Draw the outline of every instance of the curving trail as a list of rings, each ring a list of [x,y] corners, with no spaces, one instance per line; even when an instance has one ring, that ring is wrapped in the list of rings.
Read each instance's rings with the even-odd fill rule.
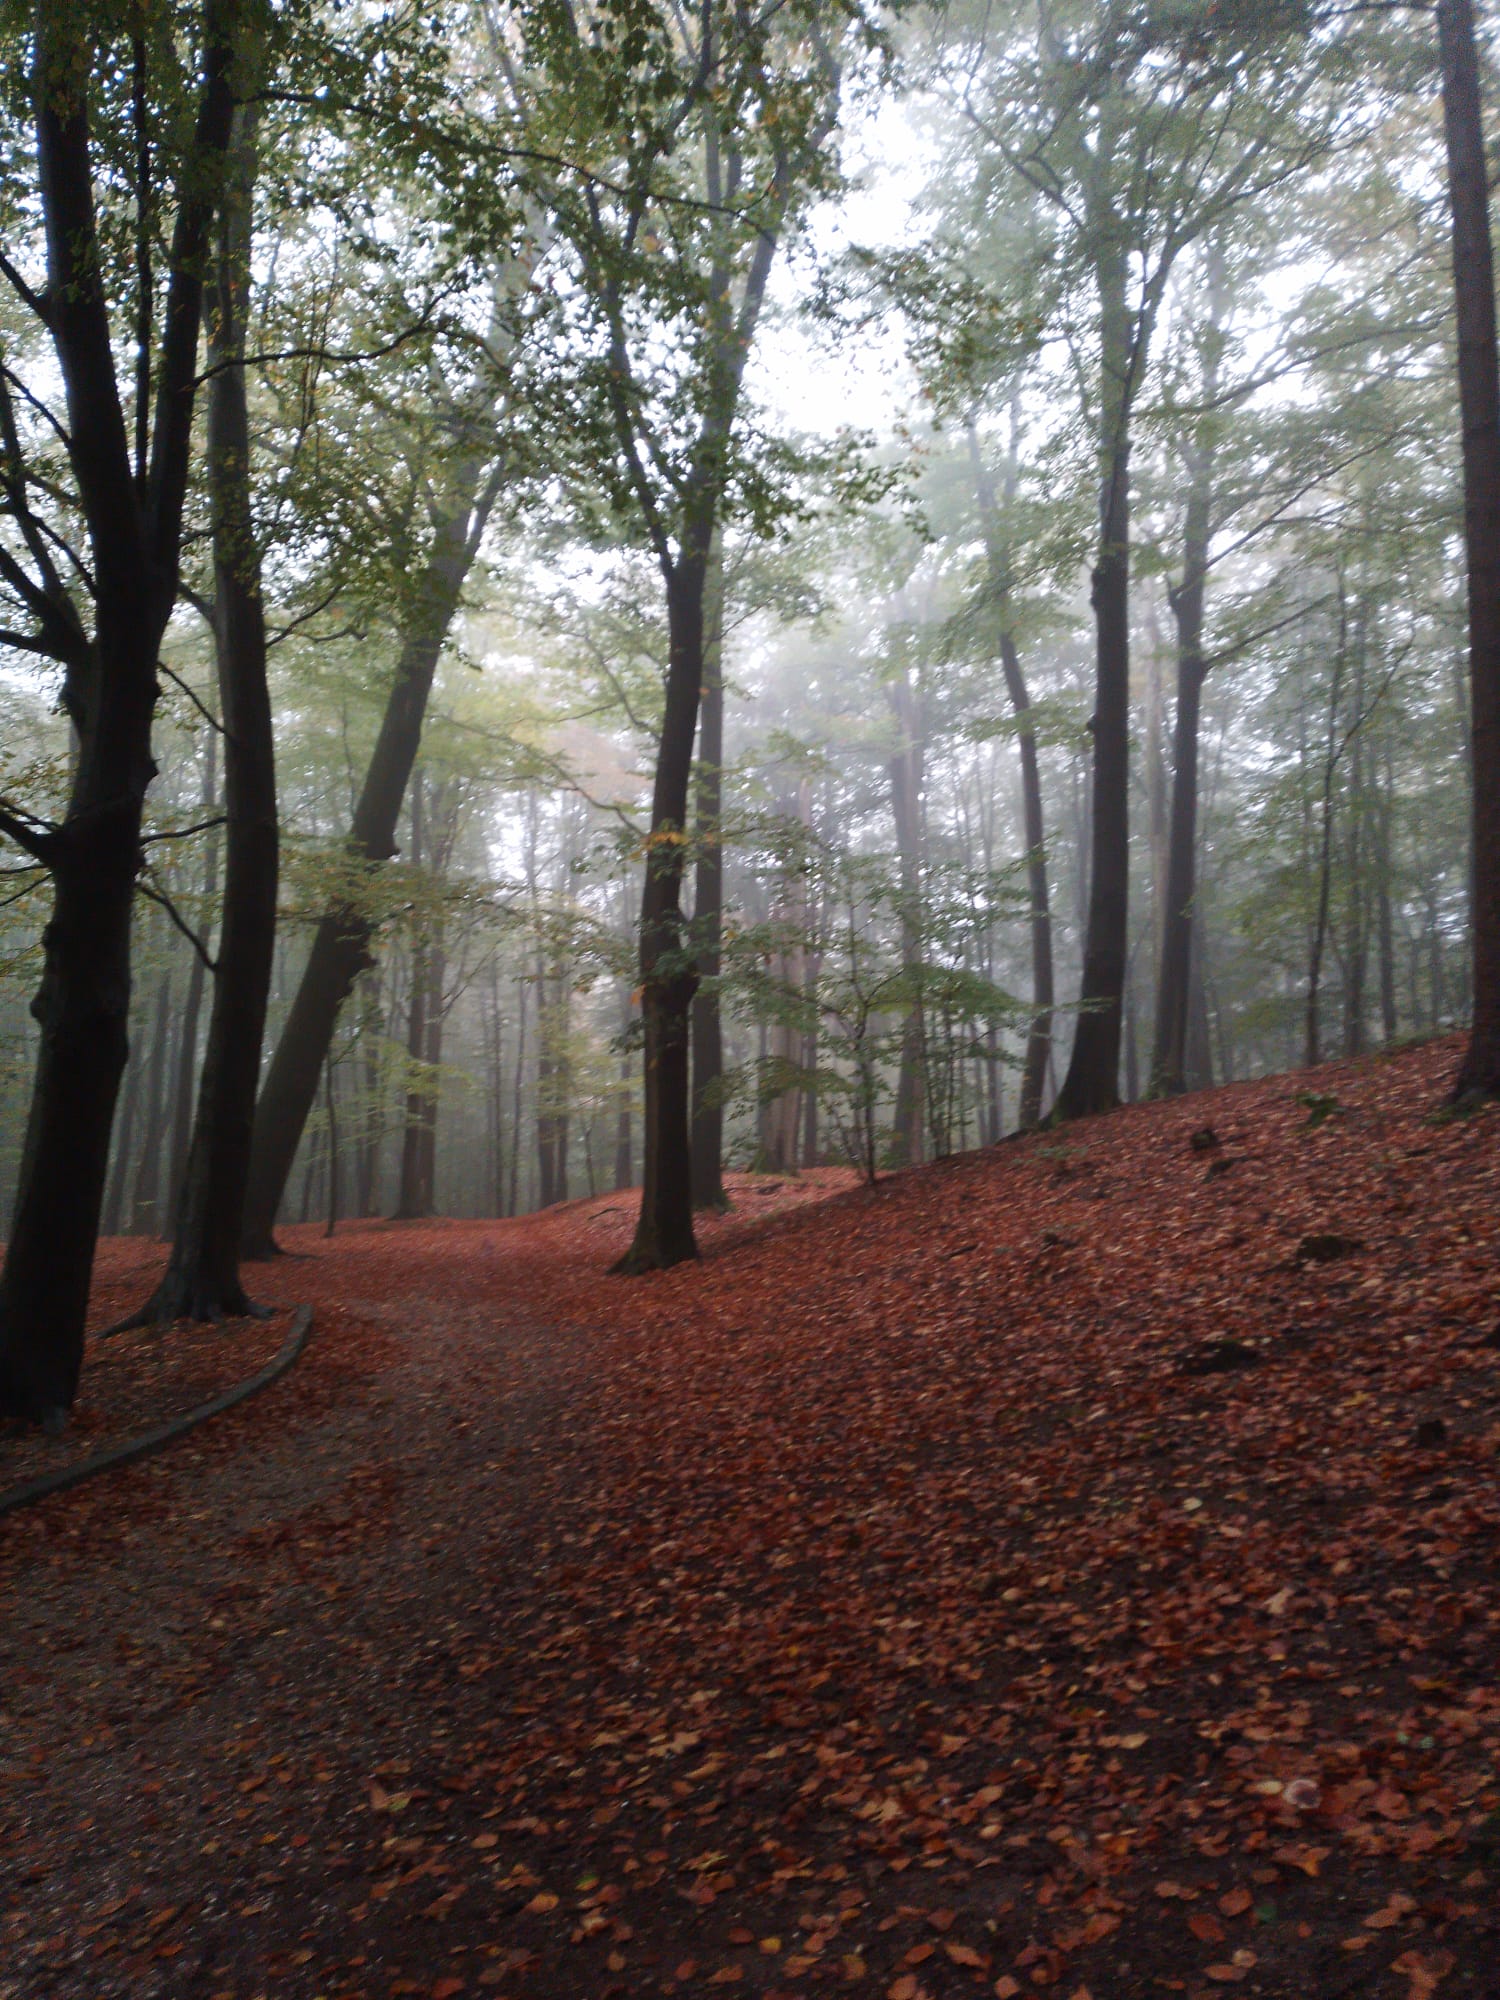
[[[292,1375],[159,1458],[88,1483],[0,1525],[0,1996],[281,1996],[779,1994],[929,1995],[1381,1994],[1494,2000],[1500,1873],[1500,1577],[1497,1119],[1431,1125],[1451,1047],[1120,1114],[855,1191],[836,1173],[741,1196],[701,1267],[628,1283],[603,1276],[631,1221],[618,1196],[510,1224],[358,1225],[265,1274],[267,1297],[316,1303],[316,1340]],[[155,1251],[118,1243],[101,1262],[101,1322],[138,1288]],[[1339,1106],[1314,1128],[1292,1091],[1310,1085]]]

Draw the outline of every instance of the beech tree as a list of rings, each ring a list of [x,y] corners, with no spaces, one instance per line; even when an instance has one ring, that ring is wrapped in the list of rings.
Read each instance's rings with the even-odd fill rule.
[[[546,203],[575,258],[581,291],[579,332],[591,359],[583,383],[595,398],[596,463],[617,519],[634,521],[660,573],[669,627],[663,717],[653,779],[640,924],[640,979],[645,1081],[644,1183],[636,1237],[619,1268],[637,1272],[693,1258],[689,1017],[699,969],[681,906],[694,740],[705,669],[705,600],[711,544],[729,506],[766,528],[775,510],[774,486],[744,450],[743,377],[780,238],[828,171],[823,149],[836,117],[839,75],[835,46],[847,20],[843,7],[813,4],[746,9],[710,3],[690,17],[662,7],[543,12],[532,31],[529,50],[546,131],[586,134],[587,152],[544,184]]]

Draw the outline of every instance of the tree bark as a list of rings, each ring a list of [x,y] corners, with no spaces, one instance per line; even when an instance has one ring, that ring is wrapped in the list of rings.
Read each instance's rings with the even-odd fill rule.
[[[1500,365],[1497,360],[1493,262],[1477,48],[1471,0],[1437,0],[1449,201],[1451,210],[1467,554],[1474,888],[1471,906],[1473,1013],[1469,1043],[1453,1088],[1455,1100],[1500,1095]]]
[[[1078,1020],[1069,1065],[1056,1106],[1056,1116],[1069,1119],[1111,1109],[1119,1103],[1118,1081],[1128,937],[1128,830],[1130,497],[1130,425],[1137,356],[1127,296],[1127,265],[1119,238],[1112,230],[1096,256],[1101,336],[1100,537],[1090,592],[1096,630],[1089,890]]]
[[[674,1265],[699,1255],[693,1230],[690,1138],[689,1013],[699,974],[681,913],[683,847],[699,696],[704,674],[704,585],[712,519],[708,517],[689,535],[667,578],[669,657],[665,708],[654,782],[640,929],[640,968],[644,1041],[645,1114],[642,1201],[633,1243],[614,1269],[627,1274]]]
[[[61,589],[45,608],[66,667],[62,701],[78,733],[79,750],[65,819],[48,830],[6,816],[4,830],[51,870],[55,901],[45,935],[43,976],[33,1007],[41,1035],[12,1228],[0,1289],[0,1414],[60,1426],[76,1394],[115,1100],[127,1053],[131,926],[144,796],[155,771],[150,746],[159,643],[175,601],[196,386],[201,276],[232,112],[227,40],[234,16],[229,0],[205,0],[202,74],[194,132],[172,232],[148,460],[133,466],[118,381],[95,206],[87,89],[94,56],[83,9],[39,1],[35,14],[32,98],[48,266],[47,323],[66,397],[69,459],[90,547],[95,627],[89,640]]]

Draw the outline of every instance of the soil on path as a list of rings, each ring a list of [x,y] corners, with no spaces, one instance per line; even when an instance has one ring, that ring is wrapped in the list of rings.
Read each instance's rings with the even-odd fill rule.
[[[266,1272],[267,1296],[316,1303],[316,1341],[292,1376],[174,1449],[0,1523],[0,1996],[513,1996],[845,1993],[915,2000],[961,1994],[1392,1996],[1495,2000],[1500,1832],[1496,1443],[1500,1443],[1500,1121],[1428,1122],[1454,1051],[1440,1048],[1099,1120],[856,1191],[835,1174],[742,1198],[703,1266],[630,1283],[603,1276],[632,1219],[619,1196],[513,1224],[362,1225]],[[115,1244],[102,1262],[101,1322],[136,1295],[153,1254]]]

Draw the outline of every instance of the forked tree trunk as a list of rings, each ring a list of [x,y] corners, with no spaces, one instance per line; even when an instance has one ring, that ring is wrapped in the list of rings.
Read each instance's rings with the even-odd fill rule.
[[[1457,1100],[1500,1095],[1500,366],[1497,362],[1493,262],[1478,61],[1471,0],[1437,0],[1449,200],[1451,205],[1467,556],[1472,778],[1473,886],[1471,909],[1473,1012],[1470,1040],[1452,1093]]]
[[[3,830],[51,870],[54,887],[41,984],[32,1008],[41,1033],[12,1228],[0,1289],[0,1414],[59,1426],[76,1395],[115,1101],[127,1054],[131,926],[144,795],[154,773],[151,743],[159,643],[175,601],[196,386],[201,275],[232,111],[228,40],[235,13],[228,0],[204,6],[203,82],[172,234],[150,447],[133,467],[115,368],[114,335],[104,294],[86,94],[94,56],[83,9],[41,3],[35,13],[32,92],[48,271],[46,322],[66,396],[69,454],[93,564],[94,632],[89,640],[75,617],[50,609],[66,671],[62,700],[79,735],[79,750],[64,821],[45,831],[6,814]]]

